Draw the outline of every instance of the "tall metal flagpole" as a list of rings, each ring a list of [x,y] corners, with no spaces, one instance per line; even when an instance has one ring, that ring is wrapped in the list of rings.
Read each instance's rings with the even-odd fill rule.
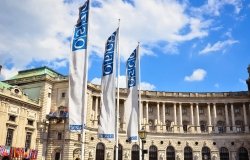
[[[120,59],[119,44],[120,28],[120,19],[118,19],[118,29],[117,44],[117,48],[118,62],[117,60],[118,66],[118,70],[117,74],[118,72],[117,81],[117,103],[116,107],[117,105],[116,110],[116,149],[115,147],[116,151],[116,153],[115,157],[116,155],[115,159],[118,160],[118,148],[119,146],[118,141],[118,137],[119,131],[118,133],[119,125],[119,85],[120,69]]]
[[[138,124],[139,122],[138,126],[138,130],[141,130],[142,126],[141,127],[142,122],[141,121],[142,115],[143,111],[142,113],[141,98],[141,79],[140,64],[140,53],[139,55],[140,42],[138,42],[137,54],[138,60],[138,72],[139,72],[138,74],[139,78],[138,76],[139,82],[138,82],[139,98],[139,119]],[[139,142],[140,148],[142,148],[142,142],[140,139]],[[143,151],[141,152],[140,153],[140,157],[139,159],[141,160],[142,158]]]
[[[85,51],[85,55],[86,55],[84,66],[85,65],[84,69],[85,69],[84,73],[86,73],[84,81],[84,95],[83,99],[84,105],[82,108],[82,114],[83,118],[82,127],[82,131],[81,148],[81,160],[84,160],[85,150],[85,126],[86,120],[87,104],[87,87],[88,71],[88,51],[87,53],[88,47],[88,43],[89,41],[87,37],[87,43]],[[88,35],[87,36],[89,35],[89,22],[90,8],[91,0],[87,0],[89,1],[88,16],[88,26],[87,31]]]

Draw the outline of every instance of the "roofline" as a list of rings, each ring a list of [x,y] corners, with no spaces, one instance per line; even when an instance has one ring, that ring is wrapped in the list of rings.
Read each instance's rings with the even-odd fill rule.
[[[59,75],[63,77],[67,77],[66,76],[58,72],[53,69],[50,68],[46,66],[41,66],[43,67],[40,67],[29,69],[18,71],[18,73],[22,73],[32,71],[43,69],[47,69],[53,72],[54,72]]]

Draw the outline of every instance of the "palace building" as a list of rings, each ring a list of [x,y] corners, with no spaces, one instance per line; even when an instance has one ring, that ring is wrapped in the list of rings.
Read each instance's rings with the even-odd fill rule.
[[[146,160],[250,160],[250,67],[249,65],[248,70],[249,76],[246,82],[248,90],[235,92],[170,92],[148,91],[141,91],[141,103],[140,107],[141,117],[141,124],[148,133],[143,145],[147,152],[144,156]],[[114,160],[115,154],[115,142],[98,139],[97,135],[98,121],[100,113],[100,98],[101,86],[88,83],[87,112],[87,118],[85,139],[82,143],[82,135],[78,133],[70,133],[68,129],[68,77],[61,74],[47,67],[42,67],[28,70],[19,71],[18,74],[10,79],[0,82],[0,147],[13,148],[13,150],[8,152],[8,155],[4,155],[0,152],[1,157],[13,157],[15,148],[24,148],[24,151],[38,150],[37,160],[80,160],[81,150],[81,144],[84,143],[85,149],[84,160]],[[127,96],[127,89],[120,89],[119,139],[118,156],[120,160],[139,160],[141,150],[138,142],[131,143],[126,138],[126,126],[124,118],[124,106]],[[12,159],[20,159],[21,155]]]

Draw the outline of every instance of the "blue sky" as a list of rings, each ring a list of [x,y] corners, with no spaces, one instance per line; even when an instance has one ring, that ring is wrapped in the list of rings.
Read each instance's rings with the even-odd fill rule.
[[[125,61],[136,46],[139,40],[141,43],[141,77],[143,89],[163,91],[204,92],[235,91],[248,90],[245,81],[248,78],[247,67],[250,63],[250,53],[249,36],[250,20],[249,16],[250,12],[250,0],[207,0],[201,1],[181,0],[177,1],[171,0],[122,0],[110,0],[106,1],[98,0],[92,0],[90,19],[89,44],[89,71],[88,80],[94,83],[100,83],[101,69],[105,42],[109,35],[116,29],[119,17],[121,20],[120,37],[121,69],[121,80],[122,86],[125,86]],[[68,60],[70,52],[70,38],[72,34],[73,27],[76,22],[78,13],[78,8],[84,1],[74,0],[60,0],[56,1],[44,0],[24,0],[21,4],[17,1],[0,1],[0,64],[3,65],[1,79],[6,79],[17,73],[17,71],[46,65],[66,75],[68,74]]]

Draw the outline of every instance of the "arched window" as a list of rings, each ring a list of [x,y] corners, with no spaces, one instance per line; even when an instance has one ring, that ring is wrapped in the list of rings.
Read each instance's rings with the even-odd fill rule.
[[[104,160],[105,156],[105,147],[103,143],[98,143],[96,147],[96,160]]]
[[[149,148],[149,160],[157,160],[158,158],[157,151],[157,147],[153,145],[152,144]]]
[[[184,149],[184,160],[193,160],[192,148],[188,146],[187,145]]]
[[[229,152],[227,148],[223,147],[221,148],[220,149],[220,160],[229,160]]]
[[[210,149],[207,147],[203,147],[202,150],[202,160],[211,160],[211,158]]]
[[[169,160],[175,160],[175,151],[174,147],[170,146],[168,146],[166,152],[166,159]]]
[[[134,160],[139,160],[140,158],[140,150],[139,145],[135,144],[132,146],[132,150],[131,153],[132,151],[131,155],[131,159]]]
[[[238,154],[239,160],[249,160],[248,154],[248,150],[247,152],[246,148],[242,147],[240,149],[239,147]]]
[[[123,150],[123,148],[121,144],[118,144],[118,160],[122,160]],[[114,145],[114,155],[113,159],[115,160],[116,154],[116,148]]]
[[[225,122],[223,121],[218,121],[217,124],[219,134],[220,133],[224,133],[226,131]]]

